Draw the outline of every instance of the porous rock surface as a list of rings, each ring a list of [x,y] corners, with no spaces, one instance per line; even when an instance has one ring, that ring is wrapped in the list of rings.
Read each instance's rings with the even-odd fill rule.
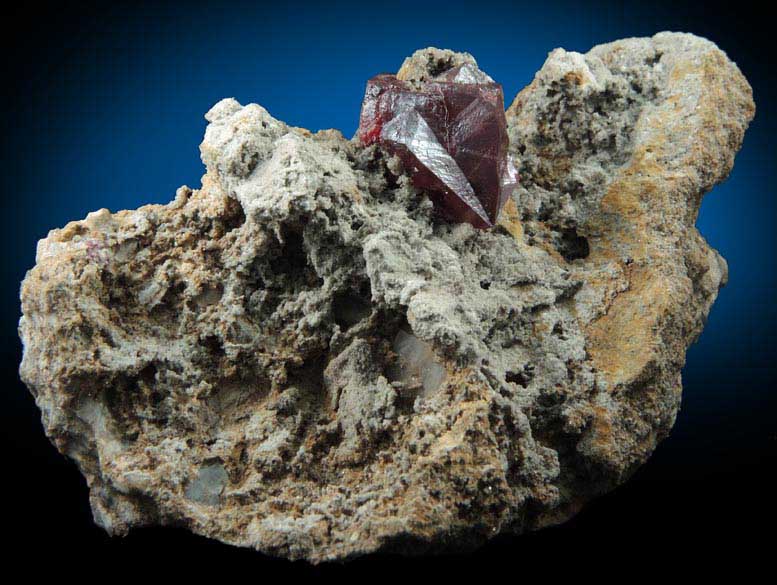
[[[687,346],[697,337],[727,272],[725,260],[707,245],[694,226],[702,195],[727,176],[754,110],[750,88],[736,66],[711,42],[686,34],[665,33],[598,46],[585,55],[557,49],[507,111],[511,148],[520,169],[521,185],[493,231],[435,220],[430,200],[414,189],[396,160],[330,130],[315,134],[285,125],[261,107],[225,99],[211,109],[201,152],[207,171],[200,190],[181,187],[172,203],[113,213],[102,209],[51,233],[38,245],[37,262],[22,284],[22,376],[41,409],[45,431],[59,450],[74,460],[88,481],[95,521],[113,535],[152,524],[185,526],[193,532],[275,555],[321,561],[388,549],[412,553],[475,545],[500,532],[533,530],[569,518],[589,499],[624,482],[670,431],[680,403],[680,374]],[[473,57],[427,48],[407,59],[399,76],[420,81]]]

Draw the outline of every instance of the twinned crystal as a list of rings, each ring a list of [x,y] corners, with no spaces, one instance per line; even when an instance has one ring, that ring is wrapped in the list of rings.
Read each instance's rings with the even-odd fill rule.
[[[412,84],[389,74],[377,75],[368,81],[360,117],[359,138],[366,145],[377,143],[399,156],[416,186],[429,194],[441,215],[450,221],[467,222],[478,228],[488,228],[493,226],[502,207],[517,185],[517,172],[508,153],[508,141],[502,87],[474,65],[468,63],[447,70],[426,83]]]

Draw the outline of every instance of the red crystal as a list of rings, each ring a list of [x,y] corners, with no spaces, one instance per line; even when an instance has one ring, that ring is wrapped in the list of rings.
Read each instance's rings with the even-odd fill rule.
[[[517,185],[517,173],[508,154],[508,143],[502,87],[473,65],[463,65],[447,71],[418,87],[387,74],[376,76],[369,80],[362,106],[358,136],[364,145],[379,143],[389,151],[398,155],[411,176],[415,185],[429,194],[437,209],[447,220],[468,222],[479,228],[493,227],[500,210]]]

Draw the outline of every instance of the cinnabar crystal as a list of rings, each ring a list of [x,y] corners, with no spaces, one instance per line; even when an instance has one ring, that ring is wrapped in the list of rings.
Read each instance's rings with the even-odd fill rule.
[[[418,87],[387,74],[378,75],[369,80],[362,106],[358,136],[364,145],[377,143],[399,156],[415,185],[429,194],[437,209],[448,221],[467,222],[478,228],[493,227],[500,210],[517,185],[517,172],[508,153],[508,141],[502,87],[473,65],[463,65],[447,71]]]

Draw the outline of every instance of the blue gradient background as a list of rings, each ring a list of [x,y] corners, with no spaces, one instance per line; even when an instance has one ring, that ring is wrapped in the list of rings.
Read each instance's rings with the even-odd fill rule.
[[[674,432],[628,487],[594,505],[609,522],[626,530],[621,515],[651,523],[655,510],[636,503],[655,496],[676,512],[697,506],[693,521],[703,518],[709,502],[693,502],[701,484],[726,512],[748,500],[737,475],[764,487],[766,462],[773,462],[777,444],[775,386],[775,182],[773,87],[771,63],[748,26],[732,11],[701,14],[685,3],[650,3],[649,7],[610,2],[470,3],[454,1],[417,3],[398,0],[390,3],[299,3],[273,8],[250,4],[225,8],[203,3],[161,3],[154,6],[89,6],[60,11],[62,21],[41,25],[32,12],[21,23],[27,38],[6,48],[13,84],[3,103],[2,176],[2,350],[10,387],[3,395],[4,438],[22,465],[31,460],[59,481],[77,484],[79,492],[54,495],[48,515],[74,498],[79,502],[67,518],[97,542],[105,542],[100,532],[92,528],[86,510],[86,492],[72,466],[59,458],[43,439],[32,399],[14,377],[21,350],[14,330],[19,316],[18,284],[34,262],[36,241],[51,230],[103,206],[116,210],[169,201],[180,184],[198,187],[203,170],[197,149],[206,125],[202,115],[223,96],[261,104],[280,120],[315,130],[334,126],[349,137],[355,131],[365,80],[375,73],[395,70],[413,50],[430,45],[472,52],[482,68],[503,84],[507,101],[532,79],[550,50],[558,46],[583,52],[598,43],[665,30],[691,31],[714,40],[738,63],[753,86],[758,110],[730,178],[705,198],[697,226],[730,263],[730,283],[722,291],[700,341],[689,350],[684,376],[684,403]],[[695,487],[677,487],[685,482],[696,482]]]

